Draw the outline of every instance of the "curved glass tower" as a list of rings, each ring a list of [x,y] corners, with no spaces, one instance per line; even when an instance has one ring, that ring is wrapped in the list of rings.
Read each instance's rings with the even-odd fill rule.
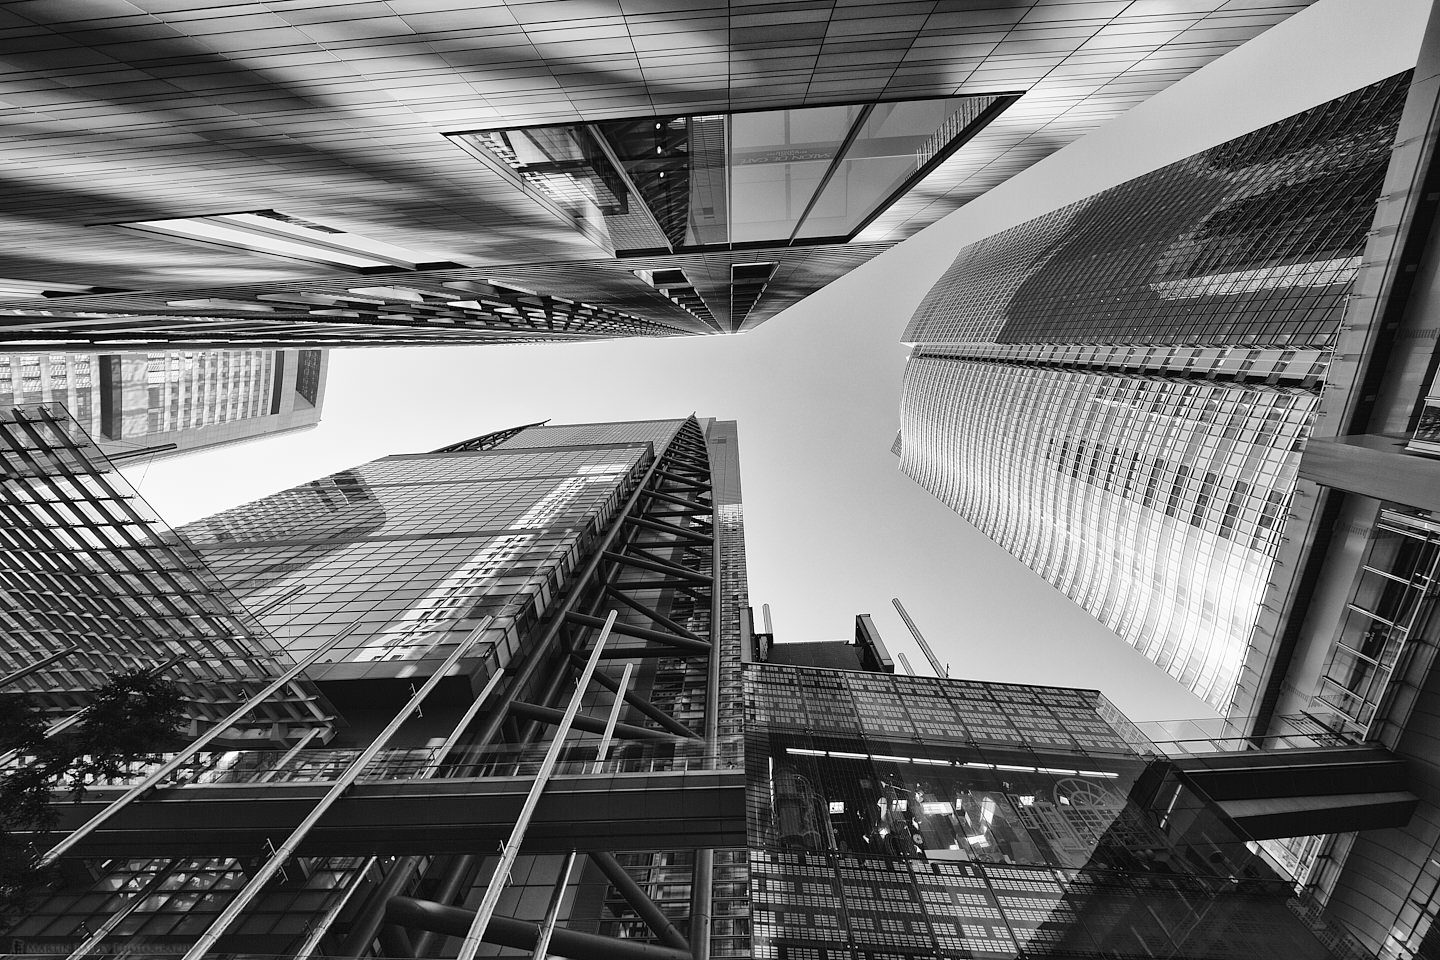
[[[1307,506],[1293,500],[1300,451],[1310,430],[1372,221],[1409,81],[1403,73],[1175,163],[966,247],[921,304],[904,336],[916,345],[905,374],[900,454],[904,471],[1215,708],[1228,710],[1288,515]]]

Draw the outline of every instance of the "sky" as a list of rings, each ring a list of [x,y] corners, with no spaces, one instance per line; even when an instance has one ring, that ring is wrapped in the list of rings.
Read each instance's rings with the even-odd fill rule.
[[[126,474],[161,517],[176,525],[377,457],[423,450],[544,418],[559,423],[702,416],[738,421],[751,605],[770,603],[778,642],[849,638],[856,613],[871,613],[892,653],[903,650],[918,674],[931,672],[889,601],[899,597],[953,678],[1099,688],[1134,720],[1213,717],[1213,711],[900,472],[890,447],[898,427],[900,385],[907,350],[898,337],[920,299],[965,244],[1414,65],[1430,0],[1321,0],[1309,8],[744,335],[558,344],[336,350],[331,355],[322,422],[315,430],[126,469]]]

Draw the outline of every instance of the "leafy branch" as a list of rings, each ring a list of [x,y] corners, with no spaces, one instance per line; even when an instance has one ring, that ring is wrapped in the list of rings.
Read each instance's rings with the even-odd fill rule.
[[[185,718],[183,698],[174,683],[141,670],[116,674],[94,691],[93,699],[71,728],[47,738],[46,725],[30,697],[16,694],[0,694],[0,752],[17,754],[27,760],[0,778],[0,930],[10,926],[12,913],[20,911],[52,881],[51,871],[40,867],[35,843],[19,835],[42,836],[52,830],[60,817],[54,803],[56,794],[68,790],[77,802],[92,784],[125,776],[133,765],[156,759],[175,737]]]

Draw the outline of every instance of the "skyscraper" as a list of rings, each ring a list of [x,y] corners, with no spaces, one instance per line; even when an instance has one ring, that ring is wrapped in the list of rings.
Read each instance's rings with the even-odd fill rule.
[[[155,458],[312,427],[320,419],[328,361],[325,350],[174,351],[104,354],[82,353],[34,353],[0,354],[0,409],[38,404],[60,404],[96,441],[100,451],[113,458],[138,455]]]
[[[1299,457],[1334,365],[1347,300],[1360,270],[1410,80],[1396,76],[1150,173],[965,248],[920,306],[903,336],[915,345],[905,376],[900,453],[903,470],[1218,710],[1232,711],[1288,518],[1309,508],[1294,498]]]
[[[894,2],[742,4],[719,0],[612,0],[586,5],[503,2],[477,7],[434,0],[347,4],[281,3],[247,7],[137,3],[12,11],[3,28],[28,51],[4,77],[15,109],[0,132],[0,150],[18,172],[0,233],[0,328],[14,349],[241,347],[557,340],[745,331],[1089,130],[1308,5],[1308,0],[1198,0],[1179,10],[1148,4],[1022,2],[978,9]]]
[[[890,676],[874,624],[859,616],[854,660],[838,658],[832,644],[799,645],[855,669],[808,667],[748,630],[735,425],[696,419],[515,428],[424,453],[387,457],[193,524],[181,540],[134,516],[114,554],[35,504],[25,522],[77,557],[66,597],[29,601],[86,613],[91,630],[113,630],[91,601],[112,579],[82,577],[85,566],[185,551],[195,575],[229,580],[255,611],[244,635],[225,623],[232,646],[269,635],[285,647],[284,671],[234,711],[265,718],[239,743],[217,717],[179,737],[165,760],[59,806],[60,830],[31,838],[64,868],[8,933],[11,952],[388,957],[508,955],[547,937],[549,953],[578,958],[945,956],[1123,956],[1336,958],[1355,955],[1343,931],[1328,927],[1254,851],[1223,803],[1203,795],[1218,765],[1172,764],[1096,691]],[[113,484],[113,470],[46,411],[18,411],[2,425],[28,452],[6,460],[5,489],[18,504],[32,491],[73,491],[78,504]],[[148,603],[200,601],[218,618],[227,599],[174,580],[125,622],[131,629],[179,618]],[[1342,752],[1340,782],[1400,775],[1391,759]],[[64,668],[44,665],[25,679],[38,693],[65,679]],[[1292,790],[1282,825],[1317,812]],[[297,692],[310,717],[267,714]],[[1252,837],[1265,825],[1254,804],[1241,821]],[[1325,772],[1326,762],[1307,755],[1288,769]],[[1332,816],[1380,783],[1318,810]],[[1391,802],[1383,822],[1402,822],[1408,806]],[[120,511],[131,498],[115,488],[107,501]]]

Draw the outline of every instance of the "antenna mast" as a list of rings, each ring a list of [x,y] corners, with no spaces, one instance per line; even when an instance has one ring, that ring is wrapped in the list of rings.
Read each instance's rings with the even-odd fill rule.
[[[898,598],[893,598],[892,603],[915,640],[928,660],[936,676],[949,679],[949,670],[941,664],[928,643],[914,623]]]

